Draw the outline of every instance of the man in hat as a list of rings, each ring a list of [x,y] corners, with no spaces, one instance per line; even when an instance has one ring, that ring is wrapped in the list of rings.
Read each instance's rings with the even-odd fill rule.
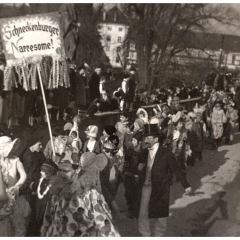
[[[148,148],[143,151],[141,158],[141,162],[138,167],[138,170],[144,170],[145,175],[142,187],[140,210],[138,220],[138,229],[141,234],[146,237],[153,236],[163,236],[166,230],[167,218],[169,215],[169,205],[170,185],[169,172],[172,171],[176,174],[187,194],[191,193],[191,188],[185,177],[185,174],[181,170],[178,165],[176,160],[170,150],[160,145],[159,141],[161,137],[158,131],[157,124],[147,124],[143,127],[145,127],[144,138],[145,136],[145,143]],[[150,227],[153,227],[151,232]]]
[[[135,96],[136,86],[137,85],[136,78],[136,69],[133,67],[131,67],[128,74],[129,75],[128,90],[126,97],[126,109],[132,111],[133,109],[133,104]]]

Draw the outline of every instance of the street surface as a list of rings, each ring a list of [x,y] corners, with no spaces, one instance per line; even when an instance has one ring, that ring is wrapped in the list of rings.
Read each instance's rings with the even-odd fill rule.
[[[195,194],[192,196],[183,196],[184,190],[182,189],[181,184],[176,182],[174,177],[174,183],[171,188],[170,205],[170,214],[168,221],[166,236],[240,236],[240,192],[239,188],[240,176],[240,133],[236,132],[233,145],[221,145],[217,151],[207,150],[203,151],[203,162],[197,162],[194,167],[189,167],[187,178],[192,187]],[[123,214],[122,218],[116,219],[116,224],[120,232],[121,236],[140,236],[137,230],[137,220],[128,218]],[[43,136],[43,145],[45,146],[49,138],[47,127],[43,127],[36,130],[27,130],[14,134],[23,141],[19,150],[19,154],[23,151],[26,146],[27,139],[32,136],[39,137]],[[127,210],[124,194],[124,187],[122,182],[115,200],[121,209]]]

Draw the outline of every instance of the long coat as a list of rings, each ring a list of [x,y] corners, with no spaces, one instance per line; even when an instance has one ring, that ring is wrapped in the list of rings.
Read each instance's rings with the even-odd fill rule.
[[[89,83],[89,87],[90,97],[91,101],[92,101],[97,98],[100,98],[100,89],[99,91],[100,76],[95,72],[94,72],[90,79]]]
[[[187,182],[185,173],[181,170],[174,156],[171,151],[166,148],[162,146],[159,146],[154,161],[151,171],[151,176],[152,190],[149,203],[149,213],[148,211],[149,218],[163,218],[169,216],[169,206],[170,186],[171,178],[170,176],[172,171],[180,181],[184,189],[190,187],[189,183]],[[148,155],[148,151],[146,148],[142,153],[141,162],[147,165]],[[143,172],[146,173],[146,168]],[[146,175],[144,178],[145,179]]]
[[[86,97],[85,88],[85,84],[87,81],[86,77],[85,76],[81,76],[78,72],[76,75],[75,84],[75,88],[74,97],[77,105],[86,105]]]

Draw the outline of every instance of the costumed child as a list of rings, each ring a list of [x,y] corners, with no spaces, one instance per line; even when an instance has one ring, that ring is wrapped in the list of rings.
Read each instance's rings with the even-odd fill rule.
[[[97,154],[101,153],[101,144],[99,140],[97,140],[98,128],[98,127],[94,125],[91,125],[86,129],[85,133],[88,139],[84,144],[83,151],[84,152],[92,152]]]
[[[127,112],[121,112],[120,115],[120,122],[117,122],[115,126],[115,127],[117,131],[117,133],[116,133],[119,138],[120,143],[119,143],[120,145],[118,146],[122,147],[123,146],[125,133],[130,131],[129,128],[129,120],[128,122],[129,116]]]
[[[202,161],[202,156],[203,146],[204,136],[206,136],[206,125],[202,120],[202,114],[201,112],[197,112],[196,114],[195,123],[193,126],[193,129],[196,133],[194,140],[194,146],[196,147],[192,148],[192,155],[195,159],[194,162],[196,162],[196,160]]]
[[[58,170],[58,166],[52,161],[48,161],[44,162],[41,168],[41,177],[30,184],[30,188],[33,195],[37,195],[37,199],[34,212],[32,215],[30,223],[28,227],[29,231],[28,232],[28,236],[32,236],[37,237],[41,235],[40,231],[43,221],[43,219],[47,203],[50,199],[51,198],[50,191],[49,192],[51,185],[50,187],[49,179],[56,174]]]
[[[58,237],[107,237],[118,237],[120,236],[113,224],[111,213],[105,200],[101,193],[96,188],[99,177],[99,172],[107,165],[107,160],[104,154],[95,155],[94,153],[88,152],[82,154],[81,159],[72,159],[72,151],[66,150],[62,155],[59,164],[58,174],[50,179],[51,188],[50,192],[52,196],[46,207],[41,235],[42,236],[51,237],[49,236]],[[82,167],[80,171],[79,165]]]
[[[131,218],[137,218],[138,210],[140,206],[140,202],[137,200],[141,198],[141,192],[138,191],[139,187],[137,186],[143,181],[142,172],[138,170],[138,168],[140,157],[140,153],[142,141],[142,133],[140,132],[136,132],[132,137],[132,146],[127,149],[125,156],[125,179],[124,183],[125,191],[125,197],[127,202],[128,210],[128,217]]]
[[[233,141],[234,136],[234,132],[235,124],[238,120],[238,110],[234,109],[232,105],[233,104],[228,104],[227,107],[226,118],[227,116],[226,133],[226,143],[231,145]]]
[[[110,140],[105,143],[102,147],[102,151],[105,155],[106,156],[108,161],[106,166],[100,173],[100,177],[102,192],[105,199],[113,213],[117,215],[120,215],[120,211],[115,199],[121,180],[121,176],[123,171],[123,167],[124,163],[122,163],[116,155],[118,153],[117,142],[114,145],[114,139]],[[108,138],[112,138],[117,136],[111,136]]]
[[[214,149],[218,150],[218,147],[221,141],[221,140],[223,133],[223,124],[226,123],[227,119],[225,114],[223,110],[222,108],[221,110],[221,103],[216,101],[213,109],[211,121],[212,123],[212,131],[213,151]]]
[[[187,139],[187,132],[184,126],[184,119],[180,116],[182,116],[181,110],[180,112],[179,110],[177,114],[172,116],[173,127],[173,131],[171,134],[171,146],[172,152],[176,158],[179,166],[185,173],[186,171],[187,166],[186,163],[187,158],[186,160],[185,154]]]
[[[136,113],[136,114],[138,117],[139,118],[143,120],[146,125],[148,122],[148,115],[146,111],[147,110],[142,109],[144,108],[139,108]]]
[[[141,132],[142,134],[144,127],[144,122],[141,118],[137,118],[134,123],[133,125],[133,129],[132,132],[126,132],[124,138],[124,148],[128,149],[132,144],[132,138],[133,134],[135,134],[139,132]]]
[[[16,152],[21,143],[19,139],[12,140],[6,136],[2,136],[0,139],[0,236],[3,237],[22,237],[26,236],[26,223],[31,211],[30,207],[28,203],[23,196],[19,196],[19,190],[22,186],[26,180],[27,176],[21,162],[17,156],[15,156],[15,152]]]

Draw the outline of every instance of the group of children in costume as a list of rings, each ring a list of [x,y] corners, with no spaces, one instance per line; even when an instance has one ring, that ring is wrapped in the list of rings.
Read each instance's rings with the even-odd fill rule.
[[[129,112],[120,112],[119,122],[114,125],[105,125],[101,136],[98,126],[92,125],[88,126],[85,132],[87,140],[85,142],[79,138],[80,125],[81,120],[77,115],[61,129],[53,128],[54,152],[49,141],[42,154],[44,160],[39,159],[41,140],[37,140],[31,144],[21,161],[15,154],[17,147],[21,144],[19,139],[12,140],[9,136],[0,136],[0,236],[120,236],[114,221],[113,216],[121,214],[121,210],[118,206],[115,198],[121,181],[124,181],[125,195],[128,208],[127,216],[131,218],[138,217],[140,193],[137,186],[141,183],[143,174],[141,166],[139,162],[142,149],[146,148],[143,137],[144,127],[148,124],[156,124],[161,135],[160,143],[172,151],[182,171],[187,172],[188,165],[193,165],[198,161],[202,161],[202,152],[207,138],[212,139],[212,148],[217,149],[224,135],[227,144],[233,143],[234,130],[238,117],[238,113],[234,106],[233,102],[225,97],[217,98],[213,95],[208,101],[198,104],[189,112],[177,102],[173,105],[165,104],[156,104],[149,115],[144,108],[137,109],[135,121],[130,121]],[[39,165],[35,169],[38,173],[33,175],[34,168],[30,163],[38,158]]]

